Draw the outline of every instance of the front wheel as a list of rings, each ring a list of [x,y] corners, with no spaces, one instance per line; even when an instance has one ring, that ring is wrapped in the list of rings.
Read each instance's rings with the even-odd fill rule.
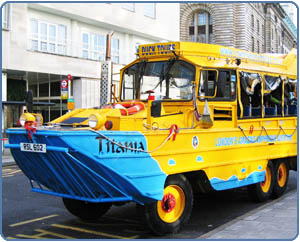
[[[193,195],[192,188],[189,182],[185,176],[181,175],[173,175],[167,178],[165,185],[163,199],[159,201],[149,204],[144,205],[142,208],[145,219],[147,224],[152,231],[153,232],[158,235],[161,235],[169,233],[174,233],[178,232],[183,225],[187,222],[190,216],[192,211],[193,201]]]
[[[265,178],[266,179],[262,182],[254,184],[248,186],[248,190],[250,197],[253,200],[257,202],[263,202],[269,199],[270,196],[272,192],[274,184],[274,169],[273,164],[270,160],[266,168]]]
[[[98,218],[105,214],[111,207],[113,203],[94,203],[78,200],[73,199],[63,198],[63,201],[64,205],[69,212],[74,215],[82,219],[89,220],[93,220]]]

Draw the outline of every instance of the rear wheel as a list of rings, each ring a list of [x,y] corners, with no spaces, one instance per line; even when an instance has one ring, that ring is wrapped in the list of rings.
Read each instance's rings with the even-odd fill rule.
[[[63,198],[63,201],[64,205],[69,212],[74,215],[82,219],[90,220],[99,218],[103,215],[111,208],[112,204],[110,203],[94,203],[78,200],[73,199]]]
[[[284,193],[286,189],[288,184],[289,174],[289,165],[287,161],[283,159],[284,160],[278,160],[275,164],[274,168],[275,176],[274,186],[273,188],[272,195],[274,198],[278,198],[279,197]]]
[[[257,202],[263,202],[269,199],[270,196],[272,192],[274,184],[274,169],[273,164],[270,160],[266,168],[265,180],[262,182],[254,184],[248,186],[248,190],[249,194],[252,199],[253,200]]]
[[[169,233],[174,233],[178,232],[183,225],[187,222],[191,214],[193,203],[193,195],[192,188],[185,176],[181,175],[173,175],[167,178],[164,190],[164,195],[162,200],[143,206],[142,208],[146,223],[152,231],[156,234],[161,235]]]

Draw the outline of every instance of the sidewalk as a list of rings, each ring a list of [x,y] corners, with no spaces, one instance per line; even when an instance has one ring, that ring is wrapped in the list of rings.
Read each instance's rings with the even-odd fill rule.
[[[203,235],[196,239],[222,240],[225,239],[236,239],[240,240],[245,239],[262,240],[260,239],[277,240],[294,240],[299,233],[297,201],[298,197],[297,194],[297,190],[293,190],[279,198],[268,203],[263,206],[249,212]]]
[[[4,151],[2,151],[2,166],[7,166],[15,164],[15,162],[11,154],[9,149],[4,149]]]

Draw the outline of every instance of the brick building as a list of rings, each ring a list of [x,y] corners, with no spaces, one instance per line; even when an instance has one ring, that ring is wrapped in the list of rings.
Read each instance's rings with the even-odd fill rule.
[[[242,49],[259,53],[288,53],[297,41],[297,30],[282,7],[277,3],[182,3],[180,6],[180,39],[183,41],[189,41],[207,43],[212,43]]]

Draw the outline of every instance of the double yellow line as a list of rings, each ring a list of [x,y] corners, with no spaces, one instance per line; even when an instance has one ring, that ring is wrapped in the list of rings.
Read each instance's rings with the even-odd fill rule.
[[[98,235],[111,238],[118,239],[136,239],[138,236],[127,237],[115,235],[110,234],[97,231],[91,230],[86,229],[72,226],[69,226],[57,224],[52,224],[53,227],[56,227],[71,230],[79,232],[87,233],[92,234]]]
[[[115,239],[135,239],[139,237],[138,235],[133,236],[129,237],[122,236],[96,231],[83,228],[65,225],[57,224],[51,224],[52,228],[53,227],[70,230],[85,233],[97,235],[103,237]],[[75,239],[73,237],[41,229],[35,229],[36,232],[40,232],[37,234],[33,235],[17,234],[16,236],[18,237],[30,239],[52,239],[54,238],[44,237],[48,235],[53,236],[57,238],[68,239]],[[47,219],[48,219],[59,216],[57,214],[53,214],[53,215],[46,216],[29,220],[24,221],[17,223],[9,225],[11,227],[15,227]],[[12,237],[7,237],[7,239],[15,239]]]
[[[46,219],[52,218],[58,216],[57,214],[52,214],[54,215],[51,215],[43,217],[33,219],[24,221],[22,222],[17,223],[9,225],[10,227],[14,227],[30,223]]]

